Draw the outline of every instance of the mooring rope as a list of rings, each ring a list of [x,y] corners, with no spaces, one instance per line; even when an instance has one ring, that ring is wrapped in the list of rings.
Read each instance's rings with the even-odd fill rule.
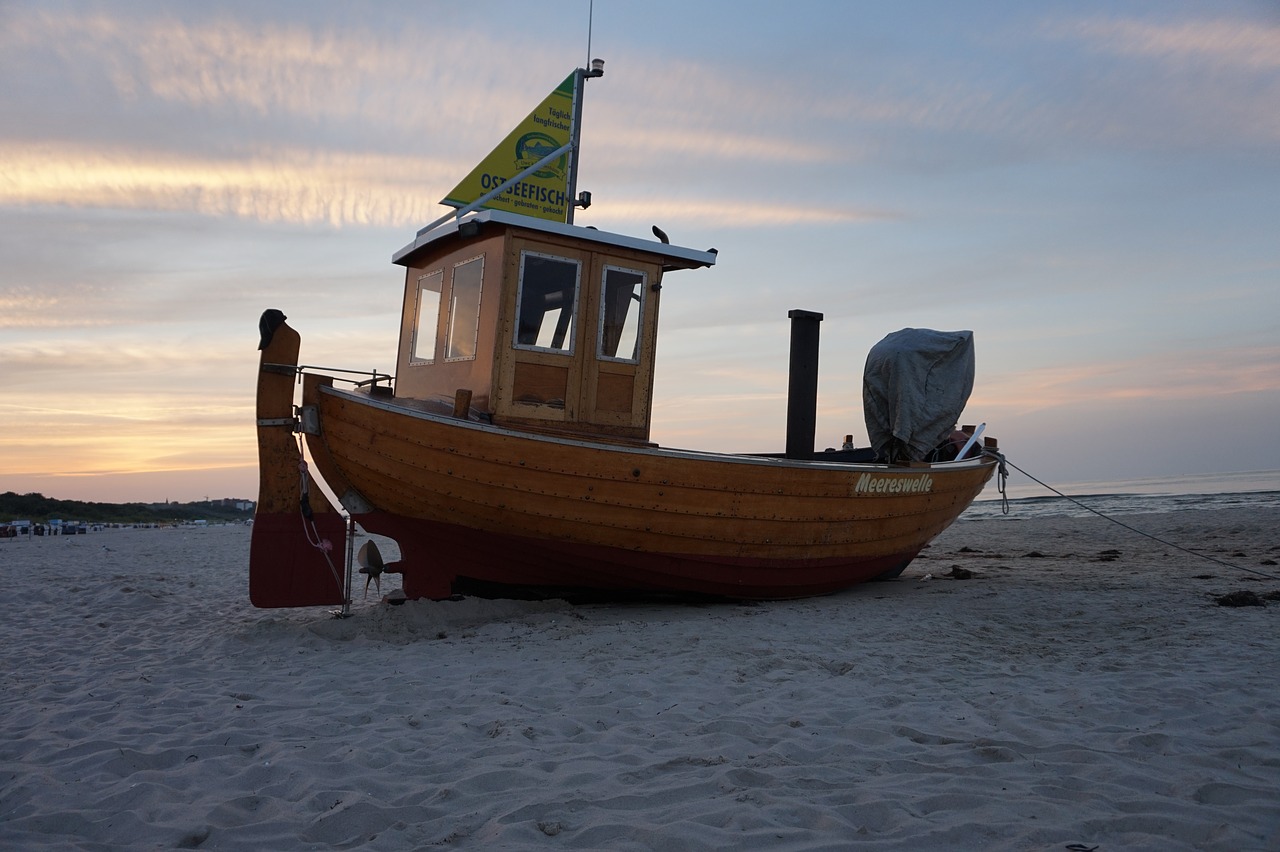
[[[1259,570],[1235,564],[1182,546],[1141,530],[1106,514],[1066,494],[1036,477],[1007,459],[1002,453],[990,449],[983,451],[999,459],[1000,473],[999,490],[1002,496],[1002,506],[1004,514],[1009,514],[1009,504],[1004,482],[1007,478],[1006,464],[1052,492],[1077,506],[1110,522],[1141,536],[1190,555],[1233,569],[1280,581],[1280,576]]]
[[[307,462],[302,458],[300,446],[299,451],[300,492],[299,506],[305,535],[309,544],[322,552],[339,589],[343,589],[344,585],[337,569],[330,556],[333,548],[332,542],[321,537],[315,525],[313,513],[309,501],[309,475]]]

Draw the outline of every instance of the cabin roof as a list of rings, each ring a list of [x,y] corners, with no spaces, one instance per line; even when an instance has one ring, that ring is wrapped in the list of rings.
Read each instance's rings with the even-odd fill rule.
[[[401,265],[410,267],[414,255],[430,245],[457,237],[460,230],[473,223],[480,227],[490,223],[506,227],[514,227],[581,240],[601,245],[643,252],[662,258],[664,270],[701,268],[714,265],[717,256],[714,249],[705,251],[573,225],[495,210],[481,210],[450,221],[433,229],[418,232],[414,240],[393,254],[392,262]]]

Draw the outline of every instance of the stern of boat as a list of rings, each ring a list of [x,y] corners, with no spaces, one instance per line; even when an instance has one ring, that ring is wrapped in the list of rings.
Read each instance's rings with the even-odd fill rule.
[[[257,431],[260,481],[250,549],[249,593],[252,605],[264,608],[343,605],[347,521],[311,480],[296,437],[298,425],[293,401],[301,336],[286,324],[283,313],[270,309],[263,314],[260,326],[262,337],[256,400]]]

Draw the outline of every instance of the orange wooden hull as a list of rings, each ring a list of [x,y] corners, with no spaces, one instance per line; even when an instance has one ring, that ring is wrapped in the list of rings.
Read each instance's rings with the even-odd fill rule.
[[[364,529],[397,539],[406,595],[441,599],[457,591],[501,592],[522,589],[694,594],[763,599],[823,594],[878,577],[896,575],[973,501],[996,468],[991,457],[917,467],[813,462],[623,446],[543,436],[421,412],[397,401],[333,388],[321,377],[308,376],[303,402],[318,412],[319,429],[306,437],[318,471]]]

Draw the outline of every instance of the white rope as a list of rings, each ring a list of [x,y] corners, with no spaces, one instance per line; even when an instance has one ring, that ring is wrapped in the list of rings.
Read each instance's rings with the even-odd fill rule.
[[[343,589],[343,582],[330,556],[333,548],[332,542],[321,537],[315,525],[309,502],[309,476],[307,462],[302,458],[300,445],[299,454],[300,489],[299,509],[304,529],[304,533],[309,544],[322,552],[339,590]]]

